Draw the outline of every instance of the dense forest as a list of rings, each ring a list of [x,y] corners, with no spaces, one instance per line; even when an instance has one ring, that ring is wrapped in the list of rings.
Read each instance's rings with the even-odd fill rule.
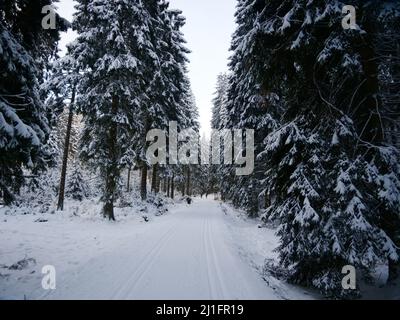
[[[70,25],[59,16],[57,25],[62,29],[49,32],[43,29],[33,30],[24,25],[24,15],[28,14],[33,23],[41,28],[41,7],[51,1],[16,3],[10,0],[1,7],[5,21],[2,25],[2,65],[7,67],[2,83],[2,123],[1,188],[5,204],[11,204],[24,184],[38,185],[44,182],[41,175],[45,169],[61,168],[60,184],[54,187],[59,189],[58,209],[62,210],[67,183],[68,162],[75,162],[69,189],[82,193],[84,186],[79,186],[80,165],[97,173],[102,192],[103,214],[109,218],[114,219],[113,207],[121,187],[119,183],[122,171],[141,170],[141,196],[144,201],[147,196],[148,163],[146,157],[146,133],[153,128],[166,129],[170,121],[176,121],[179,129],[190,127],[198,129],[197,110],[187,74],[188,53],[181,29],[186,21],[179,10],[171,10],[165,1],[79,1],[72,28],[79,34],[78,38],[68,46],[68,53],[62,58],[57,57],[57,44],[59,33]],[[189,169],[173,166],[156,168],[152,168],[152,191],[158,191],[167,180],[173,194],[173,181],[183,181]],[[36,17],[31,15],[32,10],[37,13]]]
[[[216,195],[218,199],[244,212],[250,219],[260,219],[262,227],[277,226],[279,262],[265,265],[277,278],[296,284],[316,289],[329,298],[355,298],[361,291],[347,291],[342,288],[342,267],[352,265],[368,280],[380,264],[388,267],[388,282],[393,283],[400,275],[400,7],[399,1],[279,0],[237,0],[236,17],[237,28],[232,37],[229,71],[218,77],[213,103],[211,127],[216,130],[253,129],[255,133],[255,169],[251,175],[238,176],[233,165],[150,163],[145,154],[150,144],[146,136],[152,128],[167,131],[171,122],[177,122],[178,131],[193,127],[203,151],[211,144],[205,137],[201,138],[198,110],[188,74],[189,53],[182,30],[186,20],[181,11],[172,9],[167,0],[77,0],[76,12],[71,23],[56,14],[56,29],[44,29],[42,7],[57,2],[50,0],[3,0],[0,6],[0,203],[6,206],[40,207],[43,212],[59,212],[64,210],[66,200],[98,199],[102,206],[101,215],[110,220],[118,220],[114,208],[135,200],[160,206],[169,198]],[[71,27],[78,35],[62,58],[58,52],[59,35]],[[344,5],[353,5],[357,11],[356,25],[346,31],[342,25]],[[220,156],[227,155],[222,147]]]
[[[354,265],[368,276],[377,264],[383,260],[388,262],[390,279],[397,278],[400,240],[399,127],[400,52],[399,23],[400,3],[393,1],[350,1],[357,9],[357,28],[344,31],[340,22],[343,18],[341,1],[239,1],[236,17],[238,26],[233,38],[230,74],[219,76],[213,114],[213,128],[249,127],[255,129],[256,168],[253,175],[237,178],[230,167],[221,167],[216,173],[222,198],[247,211],[251,217],[261,216],[264,222],[277,222],[281,244],[278,249],[282,270],[292,281],[314,287],[328,294],[345,294],[340,287],[341,268],[345,265]]]

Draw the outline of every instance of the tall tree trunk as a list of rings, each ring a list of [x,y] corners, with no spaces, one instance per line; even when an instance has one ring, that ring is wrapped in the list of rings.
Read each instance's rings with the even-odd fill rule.
[[[130,187],[131,175],[131,167],[129,167],[128,170],[127,186],[127,191],[129,194],[130,190],[131,185]]]
[[[357,98],[354,101],[353,109],[355,109],[353,116],[356,122],[361,139],[362,139],[373,144],[381,144],[384,139],[383,125],[380,115],[382,104],[379,98],[379,81],[378,77],[379,73],[379,69],[377,61],[377,54],[375,50],[371,34],[375,33],[375,22],[372,17],[368,16],[362,17],[366,20],[364,26],[366,33],[361,37],[359,42],[356,47],[361,59],[361,62],[365,78],[363,83],[359,89]],[[361,12],[359,16],[363,16],[363,12]]]
[[[141,169],[140,167],[141,172],[140,193],[142,201],[146,201],[147,199],[147,182],[149,174],[148,173],[148,166],[145,160],[142,159],[141,162]],[[143,146],[147,147],[146,135],[150,127],[149,122],[149,118],[147,114],[146,114],[143,119],[144,125],[143,139],[142,144],[143,142]]]
[[[264,209],[266,209],[270,207],[271,205],[271,201],[269,195],[268,196],[267,192],[265,192],[264,197]]]
[[[68,160],[70,144],[72,127],[74,111],[74,106],[76,94],[76,90],[75,85],[73,88],[70,106],[69,107],[69,114],[68,118],[66,134],[65,138],[63,156],[63,161],[62,165],[60,183],[59,187],[59,191],[58,206],[57,205],[58,210],[63,211],[64,209],[65,189]]]
[[[393,283],[400,278],[400,263],[389,259],[388,262],[388,267],[389,271],[388,278],[388,283]]]
[[[171,184],[169,176],[167,179],[167,197],[170,197],[170,190]]]
[[[157,183],[158,175],[158,164],[156,164],[153,166],[152,177],[152,182],[151,186],[152,192],[158,193],[157,192],[157,185],[158,181]]]
[[[113,120],[109,128],[108,143],[107,141],[108,149],[108,155],[111,161],[107,166],[106,171],[106,184],[104,200],[103,215],[111,220],[115,221],[114,210],[115,193],[117,188],[118,170],[117,147],[117,142],[118,128],[117,124]],[[111,113],[113,117],[117,114],[118,110],[118,98],[115,94],[112,99],[112,106]]]
[[[160,193],[161,187],[161,179],[159,174],[158,173],[156,180],[156,188],[155,192],[158,193]]]
[[[163,181],[163,193],[166,193],[167,191],[167,178],[164,178]]]
[[[191,173],[190,166],[188,166],[187,171],[186,190],[186,194],[189,196],[191,196]]]
[[[172,199],[174,199],[175,188],[174,175],[173,176],[171,180],[171,194],[170,194]]]
[[[140,188],[141,198],[143,201],[147,200],[147,181],[148,169],[146,164],[143,164],[142,168],[141,169],[141,186]]]

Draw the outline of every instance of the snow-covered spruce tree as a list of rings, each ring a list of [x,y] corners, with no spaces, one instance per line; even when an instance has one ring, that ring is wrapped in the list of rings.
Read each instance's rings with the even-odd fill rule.
[[[265,135],[265,151],[261,152],[257,162],[265,171],[265,189],[267,209],[264,219],[277,219],[282,223],[278,233],[282,239],[279,250],[282,265],[289,268],[292,281],[316,287],[326,294],[335,296],[345,294],[341,286],[341,268],[350,263],[366,273],[372,272],[377,263],[389,261],[389,265],[399,259],[395,244],[396,238],[390,225],[399,225],[399,195],[398,154],[396,149],[385,147],[379,116],[382,106],[377,98],[380,93],[374,43],[377,17],[395,2],[353,2],[358,11],[358,29],[345,31],[341,26],[343,2],[338,1],[240,1],[237,16],[239,26],[234,37],[234,53],[231,67],[233,75],[228,96],[230,114],[247,125],[257,117]]]
[[[233,36],[231,49],[233,52],[230,63],[231,72],[226,100],[227,120],[224,128],[237,129],[255,129],[255,149],[256,155],[264,150],[263,139],[276,125],[271,116],[273,109],[268,106],[274,103],[275,96],[265,85],[265,67],[263,63],[264,47],[257,43],[257,30],[261,12],[265,5],[265,1],[239,1],[236,16],[238,27]],[[254,172],[251,176],[235,177],[231,168],[224,168],[228,175],[222,180],[226,181],[235,180],[234,187],[230,188],[227,197],[232,200],[234,205],[245,208],[250,216],[258,216],[260,207],[264,205],[261,186],[263,167],[260,160],[256,159]],[[267,108],[271,110],[266,112]]]
[[[381,89],[382,104],[384,105],[384,110],[382,113],[382,118],[385,128],[385,138],[389,144],[400,148],[400,116],[398,111],[400,98],[400,65],[399,61],[400,51],[400,23],[399,25],[400,13],[398,7],[388,5],[387,9],[380,14],[378,28],[379,35],[375,38],[375,47],[377,51],[379,59],[379,77]]]
[[[220,74],[217,79],[216,88],[213,100],[211,126],[213,130],[219,131],[225,129],[229,129],[228,123],[229,121],[229,116],[227,106],[227,95],[229,87],[229,75],[225,74]],[[228,166],[221,163],[219,166],[215,164],[210,167],[211,173],[216,178],[218,191],[219,191],[223,200],[229,200],[233,199],[232,191],[235,187],[235,177],[232,166]],[[223,145],[220,149],[220,158],[223,162],[224,148]]]
[[[69,198],[71,198],[75,200],[81,201],[87,197],[88,195],[88,187],[85,181],[80,167],[78,163],[76,162],[72,165],[72,169],[68,179],[66,194]]]
[[[385,141],[394,148],[400,149],[400,116],[399,112],[400,90],[400,65],[399,61],[400,53],[400,24],[398,23],[400,19],[400,5],[386,6],[385,10],[381,11],[378,22],[379,33],[374,40],[379,59],[379,69],[380,95],[383,107],[381,114],[384,127]],[[393,223],[393,219],[386,219],[386,228],[388,228],[398,247],[400,243],[400,225]],[[396,263],[392,260],[389,265],[389,281],[394,281],[398,279],[400,275],[400,263]],[[392,158],[391,162],[397,173],[397,178],[399,173],[399,162],[396,158]],[[393,174],[390,179],[393,180]]]
[[[64,200],[68,161],[76,158],[80,129],[80,122],[76,115],[75,101],[79,87],[80,77],[78,62],[74,59],[68,51],[65,57],[59,59],[53,63],[51,72],[47,80],[43,86],[48,93],[48,97],[46,103],[54,108],[54,120],[51,122],[52,128],[51,138],[56,140],[60,150],[57,159],[61,169],[59,188],[58,202],[57,206],[58,210],[63,210],[64,206]]]
[[[23,168],[29,169],[35,174],[41,169],[46,167],[46,151],[43,147],[49,135],[48,117],[49,113],[40,96],[40,85],[44,80],[44,72],[48,65],[50,58],[56,55],[60,29],[64,31],[69,24],[57,15],[56,30],[43,30],[42,25],[43,16],[41,12],[43,6],[51,4],[55,1],[48,0],[38,1],[7,0],[0,3],[0,67],[1,71],[0,90],[0,191],[6,204],[10,204],[14,199],[14,194],[18,192],[24,181]]]
[[[169,60],[166,60],[166,64],[169,65],[170,72],[173,76],[170,80],[171,101],[173,102],[167,113],[169,121],[177,121],[178,128],[178,132],[187,129],[193,129],[199,136],[199,130],[200,126],[198,122],[199,115],[195,99],[187,73],[187,55],[190,51],[186,47],[186,42],[181,31],[186,21],[180,10],[169,10],[169,16],[171,29],[169,42],[170,42]],[[172,165],[170,169],[173,173],[174,181],[173,186],[176,187],[180,186],[182,193],[189,195],[192,189],[191,183],[193,174],[196,166],[179,163],[178,165]],[[198,143],[189,149],[197,151]],[[171,63],[171,57],[175,63]]]
[[[112,1],[98,0],[86,1],[78,1],[73,27],[79,33],[78,38],[70,47],[71,57],[78,61],[80,69],[83,74],[80,86],[80,93],[77,99],[78,107],[83,116],[84,126],[81,142],[81,158],[94,169],[98,169],[103,179],[103,215],[114,221],[114,203],[118,195],[118,186],[121,170],[125,165],[126,155],[131,156],[137,146],[132,138],[139,131],[144,127],[141,116],[143,107],[148,105],[145,94],[145,88],[149,81],[151,69],[157,58],[155,54],[152,39],[149,32],[151,20],[141,1],[116,0]]]
[[[229,80],[229,76],[225,73],[223,73],[219,75],[218,74],[216,88],[214,95],[213,102],[212,116],[211,125],[213,129],[220,129],[222,126],[223,119],[222,119],[226,103]]]
[[[200,125],[198,121],[199,115],[194,94],[193,93],[190,82],[187,76],[185,76],[183,84],[183,88],[184,92],[182,99],[182,108],[179,125],[183,129],[192,129],[196,137],[195,141],[193,141],[194,145],[190,146],[189,147],[191,157],[195,151],[199,149],[200,145]],[[183,187],[185,195],[191,196],[193,190],[192,181],[194,181],[194,177],[199,167],[195,164],[180,164],[181,168],[181,171],[183,175],[182,180],[184,185]],[[200,152],[197,151],[197,162],[200,163]]]
[[[181,30],[186,21],[180,10],[171,10],[167,11],[166,30],[166,41],[164,45],[163,65],[165,69],[167,88],[166,86],[162,94],[168,98],[165,105],[167,121],[176,121],[178,126],[178,131],[190,128],[199,133],[198,112],[195,99],[187,73],[187,55],[190,51],[185,47],[186,43]],[[191,190],[191,171],[194,170],[193,166],[180,164],[169,166],[168,172],[172,174],[170,186],[170,195],[172,198],[175,193],[171,190],[181,184],[181,189],[185,194],[187,189]],[[191,149],[197,151],[198,144]]]
[[[195,117],[196,113],[190,112],[195,110],[188,110],[191,105],[187,104],[190,86],[187,79],[187,55],[189,51],[185,46],[186,41],[184,39],[181,30],[185,23],[185,19],[182,15],[182,11],[169,9],[168,2],[161,0],[152,0],[144,3],[152,23],[149,26],[154,49],[157,59],[150,70],[149,74],[150,80],[146,90],[147,104],[142,105],[141,119],[143,124],[142,129],[139,135],[140,146],[136,153],[136,161],[141,169],[141,196],[144,201],[147,196],[147,177],[148,165],[145,155],[148,144],[145,140],[148,130],[155,129],[161,129],[167,132],[169,121],[177,121],[179,128],[187,126],[188,121],[187,116],[191,119]],[[153,188],[155,192],[158,189],[160,165],[157,165],[152,168]]]

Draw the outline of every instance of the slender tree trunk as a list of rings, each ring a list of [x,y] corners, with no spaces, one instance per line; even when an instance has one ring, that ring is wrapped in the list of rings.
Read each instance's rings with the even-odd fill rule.
[[[147,199],[147,188],[148,172],[148,168],[147,163],[143,159],[141,165],[140,171],[141,169],[141,173],[140,192],[142,201],[146,201]],[[149,122],[148,115],[146,114],[143,119],[144,125],[143,142],[142,140],[143,146],[147,147],[146,135],[149,129]]]
[[[152,176],[152,192],[158,193],[157,192],[157,185],[158,181],[157,183],[158,175],[158,166],[156,163],[153,167]]]
[[[399,262],[394,261],[390,259],[389,258],[388,265],[389,272],[388,277],[388,283],[393,283],[400,278],[400,266]]]
[[[170,197],[170,190],[171,184],[169,176],[167,179],[167,197]]]
[[[174,199],[175,188],[174,175],[173,176],[171,180],[171,198]]]
[[[365,79],[358,91],[358,95],[354,102],[353,108],[356,112],[352,115],[356,122],[360,136],[363,140],[375,144],[380,144],[384,141],[384,136],[382,120],[380,116],[382,105],[379,96],[379,81],[378,77],[379,73],[379,67],[376,59],[377,55],[375,51],[371,34],[375,31],[375,22],[371,20],[371,16],[365,16],[365,23],[364,27],[366,32],[355,47],[359,53]],[[363,16],[363,12],[361,12],[359,16]]]
[[[264,209],[265,209],[269,208],[271,204],[269,196],[267,193],[268,192],[265,192],[264,197]]]
[[[114,210],[114,206],[115,196],[117,185],[118,173],[117,144],[118,127],[117,124],[113,121],[110,126],[109,130],[108,141],[108,151],[110,160],[111,163],[107,165],[106,172],[106,184],[104,200],[105,203],[103,209],[104,216],[109,218],[109,220],[115,221]],[[117,114],[118,110],[118,97],[114,95],[112,101],[112,106],[111,113],[113,116]]]
[[[186,194],[189,196],[191,196],[191,171],[189,166],[188,165],[187,172],[187,177],[186,184],[187,182],[186,189]]]
[[[156,193],[160,193],[161,187],[161,179],[159,174],[158,173],[156,180]]]
[[[58,207],[57,205],[58,210],[63,211],[64,209],[65,187],[69,152],[71,136],[72,127],[74,111],[73,112],[74,106],[76,93],[76,89],[74,85],[73,89],[70,106],[69,107],[69,114],[68,118],[66,134],[65,138],[63,156],[63,160],[60,181],[59,190]]]
[[[130,190],[131,185],[130,187],[131,175],[131,167],[129,167],[128,170],[127,186],[127,191],[129,194]]]
[[[141,194],[141,198],[143,201],[147,200],[147,181],[148,169],[146,164],[143,164],[142,168],[141,169],[141,188],[140,186]]]

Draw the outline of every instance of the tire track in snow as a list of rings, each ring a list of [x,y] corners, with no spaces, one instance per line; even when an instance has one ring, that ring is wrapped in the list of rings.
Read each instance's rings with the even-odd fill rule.
[[[206,248],[207,265],[208,273],[211,277],[209,275],[209,282],[211,282],[211,286],[213,294],[211,299],[224,299],[224,295],[223,288],[221,283],[220,274],[218,273],[215,254],[213,254],[212,249],[212,244],[210,223],[209,218],[206,218],[205,246]]]
[[[152,267],[159,256],[159,254],[166,245],[171,238],[176,234],[177,230],[175,225],[169,229],[150,250],[150,251],[137,267],[136,269],[129,278],[112,296],[111,300],[116,299],[118,300],[126,298],[129,294],[134,292],[134,290],[146,274],[148,270]]]
[[[211,281],[210,270],[210,262],[209,253],[207,247],[207,219],[206,217],[203,221],[202,232],[202,238],[203,248],[205,256],[206,268],[208,286],[209,290],[210,298],[213,299],[215,298],[215,291],[212,280]]]
[[[209,238],[209,242],[211,251],[213,258],[213,262],[216,276],[220,289],[221,294],[222,294],[221,298],[224,299],[227,297],[228,291],[223,281],[224,275],[221,271],[219,261],[218,255],[217,255],[215,247],[215,239],[212,238],[212,234],[213,234],[212,230],[212,226],[209,222],[209,234],[208,232]]]

